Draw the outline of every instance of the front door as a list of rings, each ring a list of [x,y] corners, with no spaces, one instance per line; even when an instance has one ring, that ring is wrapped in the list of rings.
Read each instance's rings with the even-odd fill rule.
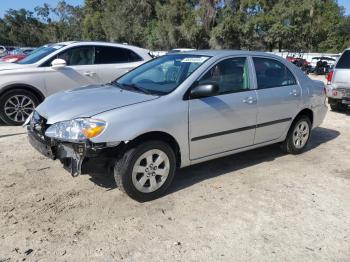
[[[301,101],[301,89],[291,71],[282,63],[274,59],[259,57],[253,58],[256,75],[258,89],[256,90],[258,99],[258,112],[256,133],[254,143],[257,144],[272,141],[281,137],[289,127],[293,118],[300,111]]]
[[[216,84],[219,88],[219,94],[211,97],[189,100],[189,126],[190,158],[193,160],[252,145],[254,140],[257,111],[257,100],[255,91],[251,89],[251,81],[249,71],[249,63],[247,57],[235,57],[226,59],[219,62],[210,69],[199,79],[198,84]]]
[[[46,63],[47,67],[46,68],[45,78],[44,78],[47,91],[49,95],[54,93],[60,91],[76,88],[83,86],[94,84],[100,84],[104,83],[98,73],[99,65],[95,65],[95,52],[94,47],[90,46],[82,46],[80,47],[75,47],[64,51],[56,56]],[[59,58],[65,60],[68,66],[59,69],[55,69],[51,68],[51,63],[55,58]]]

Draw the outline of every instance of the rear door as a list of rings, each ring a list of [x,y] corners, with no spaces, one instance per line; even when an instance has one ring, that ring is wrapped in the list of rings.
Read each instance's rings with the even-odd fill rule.
[[[334,88],[345,88],[350,89],[350,50],[346,50],[341,56],[338,61],[335,67],[334,74],[332,79],[332,83]]]
[[[289,126],[294,116],[300,111],[301,101],[301,89],[298,84],[295,77],[289,69],[281,62],[271,58],[259,57],[254,57],[253,59],[256,76],[257,88],[258,110],[257,125],[254,144],[257,144],[272,141],[282,136],[282,135]]]
[[[142,58],[137,54],[133,51],[127,48],[123,48],[110,46],[96,46],[96,58],[95,62],[99,67],[99,75],[104,83],[107,83],[112,81],[134,68],[140,65],[144,62]]]
[[[257,109],[257,101],[256,94],[251,85],[249,59],[245,57],[235,57],[224,59],[213,66],[198,80],[198,84],[214,84],[219,86],[219,94],[215,96],[189,100],[189,125],[190,157],[192,161],[199,158],[253,145],[256,121]]]

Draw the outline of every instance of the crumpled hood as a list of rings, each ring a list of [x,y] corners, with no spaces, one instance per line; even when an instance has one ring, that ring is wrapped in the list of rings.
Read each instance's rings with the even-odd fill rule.
[[[14,63],[0,62],[0,71],[10,70],[17,69],[32,67],[33,67],[34,64],[18,64]]]
[[[69,120],[80,117],[89,117],[110,110],[159,98],[157,96],[149,95],[120,89],[111,85],[91,85],[88,86],[55,94],[46,98],[44,102],[39,105],[36,110],[40,115],[47,119],[47,123],[51,124],[62,121]]]

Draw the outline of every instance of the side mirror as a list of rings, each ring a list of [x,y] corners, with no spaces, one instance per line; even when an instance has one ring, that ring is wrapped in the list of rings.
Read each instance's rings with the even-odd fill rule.
[[[61,59],[54,59],[51,64],[51,67],[54,69],[60,69],[66,67],[66,65],[67,65],[65,60]]]
[[[201,98],[213,96],[218,94],[219,89],[217,85],[213,84],[201,84],[196,86],[191,90],[190,95],[190,99]]]

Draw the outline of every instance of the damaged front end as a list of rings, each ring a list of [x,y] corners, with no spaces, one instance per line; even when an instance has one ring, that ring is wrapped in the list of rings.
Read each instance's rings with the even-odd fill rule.
[[[26,125],[30,144],[38,151],[45,156],[54,160],[59,159],[67,171],[74,177],[82,174],[83,164],[92,158],[98,158],[100,164],[108,165],[117,157],[120,147],[120,143],[93,143],[89,140],[73,142],[71,141],[66,141],[50,137],[48,137],[45,133],[50,126],[46,124],[46,119],[35,112],[28,123]]]

